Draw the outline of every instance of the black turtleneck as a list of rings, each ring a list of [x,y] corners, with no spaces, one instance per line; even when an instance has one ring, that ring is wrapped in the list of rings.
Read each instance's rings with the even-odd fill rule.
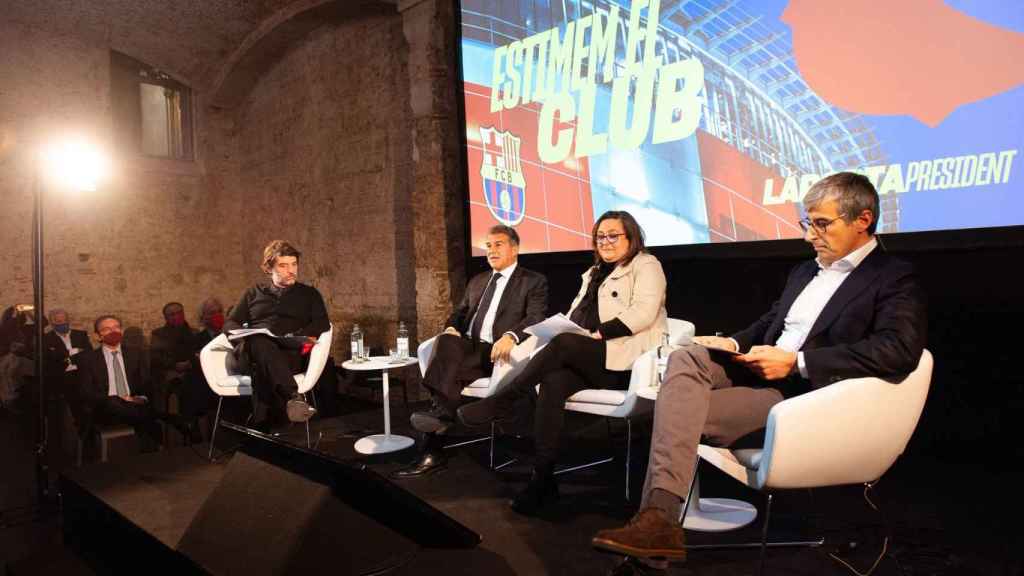
[[[590,331],[599,331],[605,340],[632,335],[631,331],[618,317],[601,324],[599,315],[598,292],[601,285],[616,267],[616,263],[603,262],[591,269],[587,291],[572,313],[570,319],[577,324]]]

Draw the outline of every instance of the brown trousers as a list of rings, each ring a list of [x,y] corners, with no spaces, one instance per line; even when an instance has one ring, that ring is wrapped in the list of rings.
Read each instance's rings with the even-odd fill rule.
[[[703,346],[690,344],[672,353],[655,407],[653,434],[641,508],[647,506],[650,493],[656,487],[686,499],[696,466],[698,445],[701,441],[714,446],[730,446],[740,439],[763,430],[771,407],[783,400],[783,394],[739,364],[734,364],[728,354],[711,352]]]

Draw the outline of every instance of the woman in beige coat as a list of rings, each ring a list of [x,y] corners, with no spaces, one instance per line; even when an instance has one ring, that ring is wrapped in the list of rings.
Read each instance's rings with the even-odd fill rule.
[[[658,346],[667,330],[665,303],[666,280],[659,261],[645,251],[643,232],[633,217],[625,211],[608,211],[597,220],[591,233],[596,263],[582,275],[582,285],[570,308],[569,318],[588,331],[589,335],[564,333],[557,336],[532,358],[520,374],[493,396],[460,408],[457,414],[464,425],[478,426],[511,416],[515,401],[528,395],[539,384],[535,416],[535,458],[533,475],[526,489],[511,502],[512,508],[521,513],[530,514],[559,497],[553,473],[564,416],[564,402],[578,391],[589,388],[626,389],[633,361],[646,351]]]

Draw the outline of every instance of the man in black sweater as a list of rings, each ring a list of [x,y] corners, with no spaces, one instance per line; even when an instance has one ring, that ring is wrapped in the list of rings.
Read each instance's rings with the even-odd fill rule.
[[[329,328],[330,324],[322,296],[316,288],[297,282],[299,251],[287,242],[276,239],[265,248],[261,268],[269,277],[270,282],[257,284],[244,293],[224,324],[225,333],[242,328],[269,330],[274,336],[259,334],[247,336],[235,350],[241,368],[253,367],[254,411],[257,428],[269,429],[281,421],[284,412],[292,422],[305,422],[316,412],[297,393],[297,386],[292,374],[301,372],[303,365],[303,355],[307,353],[319,335]]]

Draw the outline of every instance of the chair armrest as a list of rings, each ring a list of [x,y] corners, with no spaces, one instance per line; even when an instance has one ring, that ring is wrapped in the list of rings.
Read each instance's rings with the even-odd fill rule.
[[[695,335],[695,325],[691,322],[679,319],[670,318],[667,320],[669,333],[669,343],[674,346],[681,346],[690,343]]]
[[[325,369],[327,361],[330,356],[333,337],[333,324],[330,324],[328,329],[319,336],[316,343],[311,350],[306,372],[301,380],[298,391],[300,393],[305,393],[314,387]]]
[[[229,356],[233,353],[233,346],[225,334],[220,334],[204,346],[200,352],[200,365],[204,376],[211,389],[219,382],[231,374],[228,368],[230,360]]]
[[[430,362],[432,360],[434,351],[434,346],[436,342],[437,336],[434,336],[422,342],[417,349],[417,359],[421,374],[421,377],[425,375]]]
[[[764,450],[758,472],[758,485],[779,488],[792,488],[860,483],[877,480],[895,461],[905,448],[921,414],[930,382],[932,362],[930,353],[925,350],[916,370],[900,383],[892,383],[876,378],[858,378],[841,381],[779,403],[769,412]]]

